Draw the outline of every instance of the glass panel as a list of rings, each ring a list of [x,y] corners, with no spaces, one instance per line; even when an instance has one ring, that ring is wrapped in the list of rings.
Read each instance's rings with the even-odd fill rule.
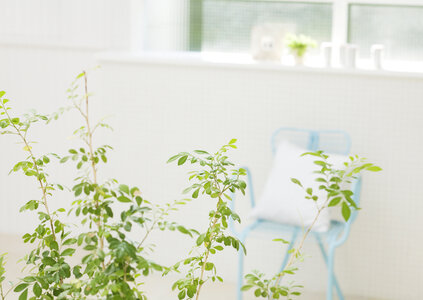
[[[282,24],[283,28],[288,32],[308,35],[319,42],[331,40],[332,6],[326,3],[314,3],[270,1],[228,0],[203,0],[201,10],[197,8],[197,12],[202,12],[201,25],[197,24],[194,29],[191,29],[191,35],[201,35],[201,51],[249,52],[251,31],[254,26],[265,23],[275,23]],[[191,40],[200,40],[192,37]]]
[[[351,4],[349,10],[350,19],[349,32],[349,42],[359,45],[359,56],[362,58],[370,58],[370,48],[372,44],[383,44],[385,47],[386,58],[397,60],[423,60],[423,7],[415,6],[379,5]]]

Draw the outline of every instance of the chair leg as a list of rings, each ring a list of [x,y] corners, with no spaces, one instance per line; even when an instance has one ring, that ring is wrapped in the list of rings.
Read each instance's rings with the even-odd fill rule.
[[[297,238],[299,231],[300,231],[299,228],[295,228],[292,234],[290,243],[289,244],[283,261],[280,270],[280,272],[284,270],[288,262],[289,256],[290,258],[290,254],[289,252],[293,247]]]
[[[239,252],[238,250],[238,272],[237,291],[237,300],[242,300],[243,296],[243,291],[242,293],[241,289],[243,285],[243,281],[244,263],[244,253],[241,249]]]
[[[319,235],[316,234],[315,236],[317,240],[325,262],[327,264],[328,272],[327,293],[327,300],[332,300],[333,298],[333,288],[334,286],[338,296],[339,300],[344,300],[344,298],[338,282],[334,273],[334,261],[335,247],[330,247],[329,252],[327,255],[322,241]]]

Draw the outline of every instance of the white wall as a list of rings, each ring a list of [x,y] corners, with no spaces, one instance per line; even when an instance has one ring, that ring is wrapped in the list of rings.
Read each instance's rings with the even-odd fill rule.
[[[394,77],[348,73],[302,72],[291,69],[265,70],[232,67],[192,66],[177,63],[173,65],[157,63],[125,63],[103,61],[102,99],[111,112],[118,105],[114,121],[116,153],[110,169],[127,181],[138,182],[147,198],[156,201],[175,200],[186,183],[185,170],[164,164],[169,156],[179,151],[201,148],[212,150],[234,137],[239,138],[239,149],[232,154],[235,161],[252,167],[257,195],[261,190],[271,163],[269,137],[276,128],[286,126],[319,129],[341,129],[350,132],[353,142],[353,151],[384,167],[383,173],[365,176],[362,197],[362,210],[347,243],[337,252],[336,269],[341,283],[347,294],[363,295],[387,299],[419,299],[420,283],[423,274],[422,239],[420,233],[423,222],[419,213],[423,208],[419,190],[423,160],[420,154],[422,143],[419,138],[423,124],[422,118],[423,78]],[[279,267],[281,251],[266,237],[249,240],[250,251],[247,261],[247,268],[260,268],[269,272]],[[305,251],[314,258],[305,261],[299,278],[311,289],[325,290],[325,268],[317,248],[310,243]],[[209,203],[199,200],[179,216],[186,224],[199,225]],[[158,250],[164,260],[182,252],[186,245],[164,237],[158,239],[164,250]],[[228,280],[234,280],[236,272],[236,256],[228,253],[220,261],[220,267]],[[245,204],[247,199],[238,199]]]

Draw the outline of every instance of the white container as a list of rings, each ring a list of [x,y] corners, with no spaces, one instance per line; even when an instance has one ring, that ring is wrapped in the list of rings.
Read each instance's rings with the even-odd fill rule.
[[[355,45],[348,45],[346,55],[346,61],[347,59],[346,66],[349,68],[356,68],[356,64],[358,52],[358,47]]]
[[[324,64],[324,66],[328,68],[332,67],[332,60],[333,48],[333,44],[328,42],[325,42],[321,44],[321,53],[323,58]]]
[[[349,45],[347,44],[341,44],[339,47],[339,62],[341,67],[347,67],[347,49]]]
[[[384,53],[385,49],[384,45],[376,44],[371,46],[371,56],[373,63],[373,65],[376,70],[380,70],[383,68],[382,63]]]
[[[358,47],[356,45],[350,44],[341,44],[339,48],[339,60],[341,67],[348,68],[356,68],[356,64],[358,51]]]

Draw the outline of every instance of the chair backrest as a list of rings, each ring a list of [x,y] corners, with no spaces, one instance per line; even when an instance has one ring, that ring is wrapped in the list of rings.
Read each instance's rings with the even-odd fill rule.
[[[271,141],[272,152],[274,155],[281,140],[287,140],[310,151],[322,150],[329,153],[348,155],[351,147],[351,140],[349,135],[347,132],[336,130],[316,130],[292,128],[284,128],[284,127],[276,130],[272,136]]]

